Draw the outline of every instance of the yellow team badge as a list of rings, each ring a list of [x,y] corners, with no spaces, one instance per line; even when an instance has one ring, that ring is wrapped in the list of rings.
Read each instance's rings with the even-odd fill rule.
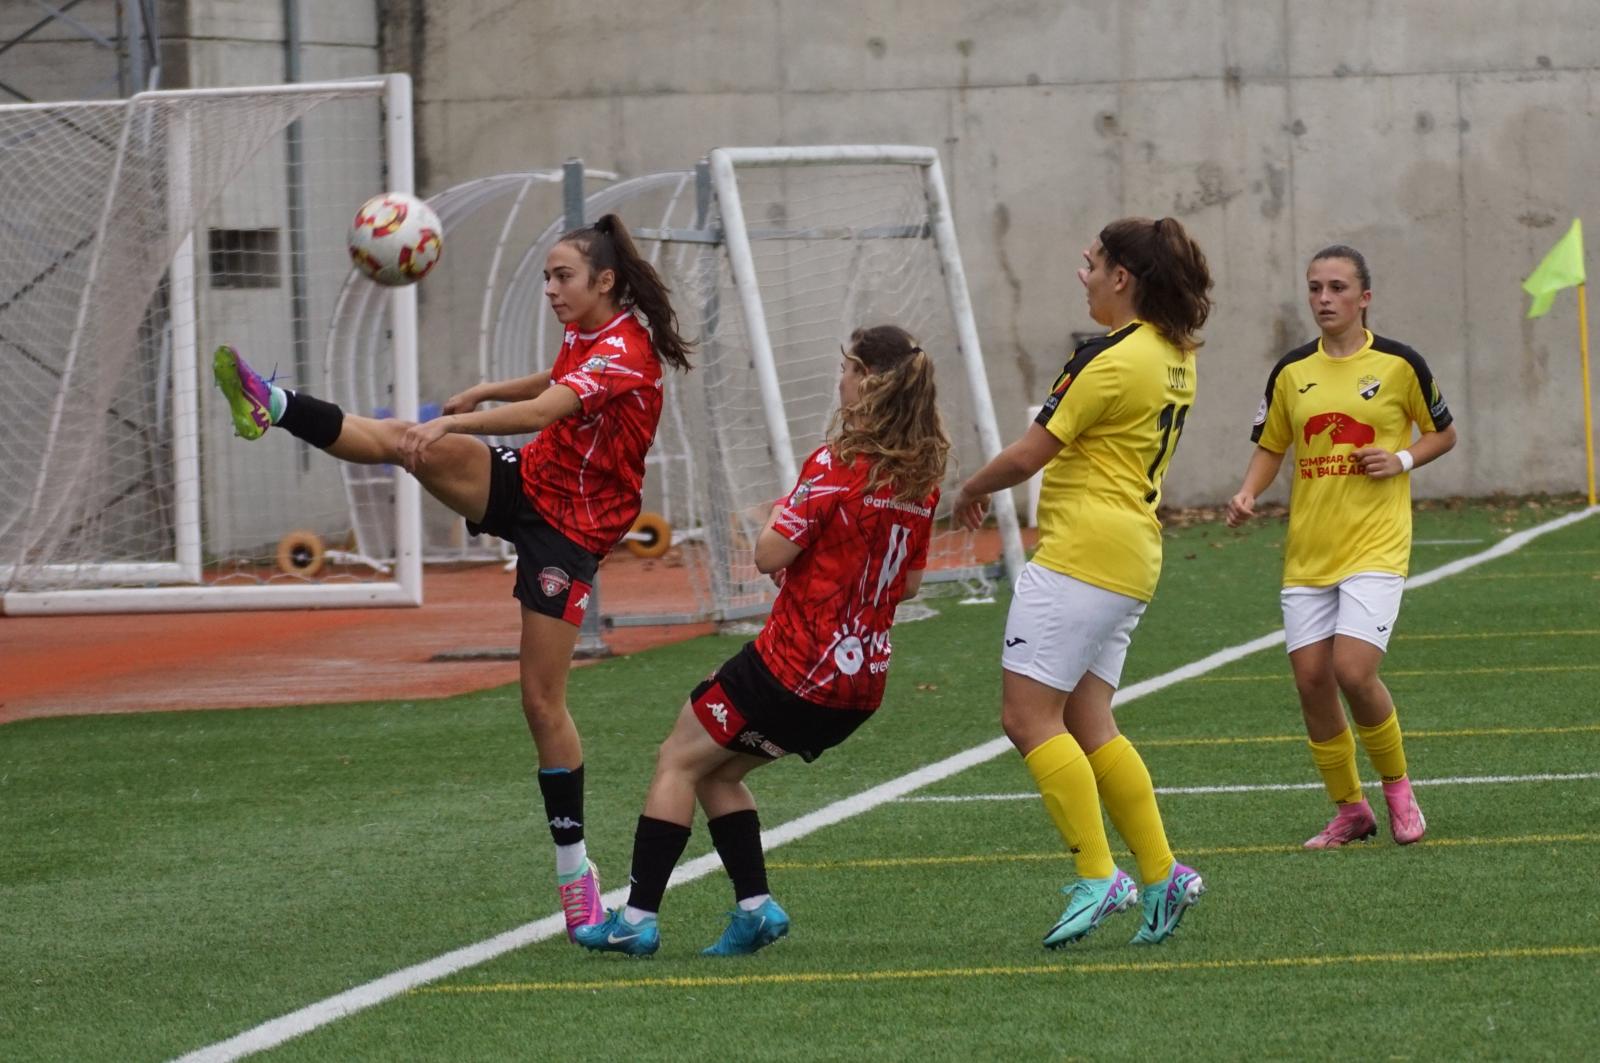
[[[1369,374],[1361,377],[1358,381],[1358,392],[1364,400],[1369,400],[1375,396],[1381,387],[1380,382],[1376,377]]]

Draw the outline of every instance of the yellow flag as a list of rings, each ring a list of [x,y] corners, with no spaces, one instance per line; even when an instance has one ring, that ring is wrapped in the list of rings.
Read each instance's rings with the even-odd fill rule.
[[[1584,283],[1585,279],[1582,240],[1581,220],[1575,218],[1570,228],[1522,284],[1523,289],[1534,298],[1526,316],[1531,319],[1541,316],[1550,309],[1557,291]]]

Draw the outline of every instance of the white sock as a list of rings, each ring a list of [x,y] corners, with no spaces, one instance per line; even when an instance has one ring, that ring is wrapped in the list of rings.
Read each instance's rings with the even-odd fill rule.
[[[566,878],[574,875],[584,870],[587,862],[586,845],[583,840],[573,844],[556,846],[556,870],[559,878]]]
[[[752,897],[741,899],[737,902],[740,909],[747,912],[755,911],[770,899],[770,894],[760,894]]]
[[[654,921],[657,917],[657,913],[643,910],[630,905],[625,906],[623,915],[625,920],[630,924],[636,926],[647,920]]]

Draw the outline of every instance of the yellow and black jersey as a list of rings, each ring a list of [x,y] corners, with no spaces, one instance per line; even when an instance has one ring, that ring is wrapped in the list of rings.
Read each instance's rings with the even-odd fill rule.
[[[1154,326],[1137,321],[1116,332],[1081,342],[1057,379],[1036,421],[1064,445],[1044,468],[1038,511],[1039,547],[1032,560],[1047,568],[1114,592],[1149,601],[1158,581],[1162,558],[1160,524],[1156,516],[1163,480],[1195,396],[1196,357],[1171,345]]]
[[[1452,423],[1451,414],[1424,359],[1412,347],[1368,332],[1364,347],[1347,357],[1335,358],[1324,353],[1320,339],[1290,351],[1272,369],[1251,437],[1262,448],[1283,455],[1293,451],[1290,521],[1283,580],[1285,586],[1331,586],[1358,572],[1408,573],[1411,536],[1409,474],[1374,481],[1363,474],[1354,452],[1370,445],[1397,452],[1413,442],[1413,424],[1423,432],[1441,431]]]

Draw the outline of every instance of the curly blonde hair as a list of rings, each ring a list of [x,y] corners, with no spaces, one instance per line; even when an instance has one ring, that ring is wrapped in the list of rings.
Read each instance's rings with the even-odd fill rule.
[[[919,501],[942,482],[951,445],[939,411],[932,361],[907,331],[891,324],[855,329],[845,354],[864,368],[856,402],[836,412],[828,432],[829,447],[838,458],[849,463],[864,454],[871,462],[867,491],[876,491],[885,484],[892,484],[898,501]]]

